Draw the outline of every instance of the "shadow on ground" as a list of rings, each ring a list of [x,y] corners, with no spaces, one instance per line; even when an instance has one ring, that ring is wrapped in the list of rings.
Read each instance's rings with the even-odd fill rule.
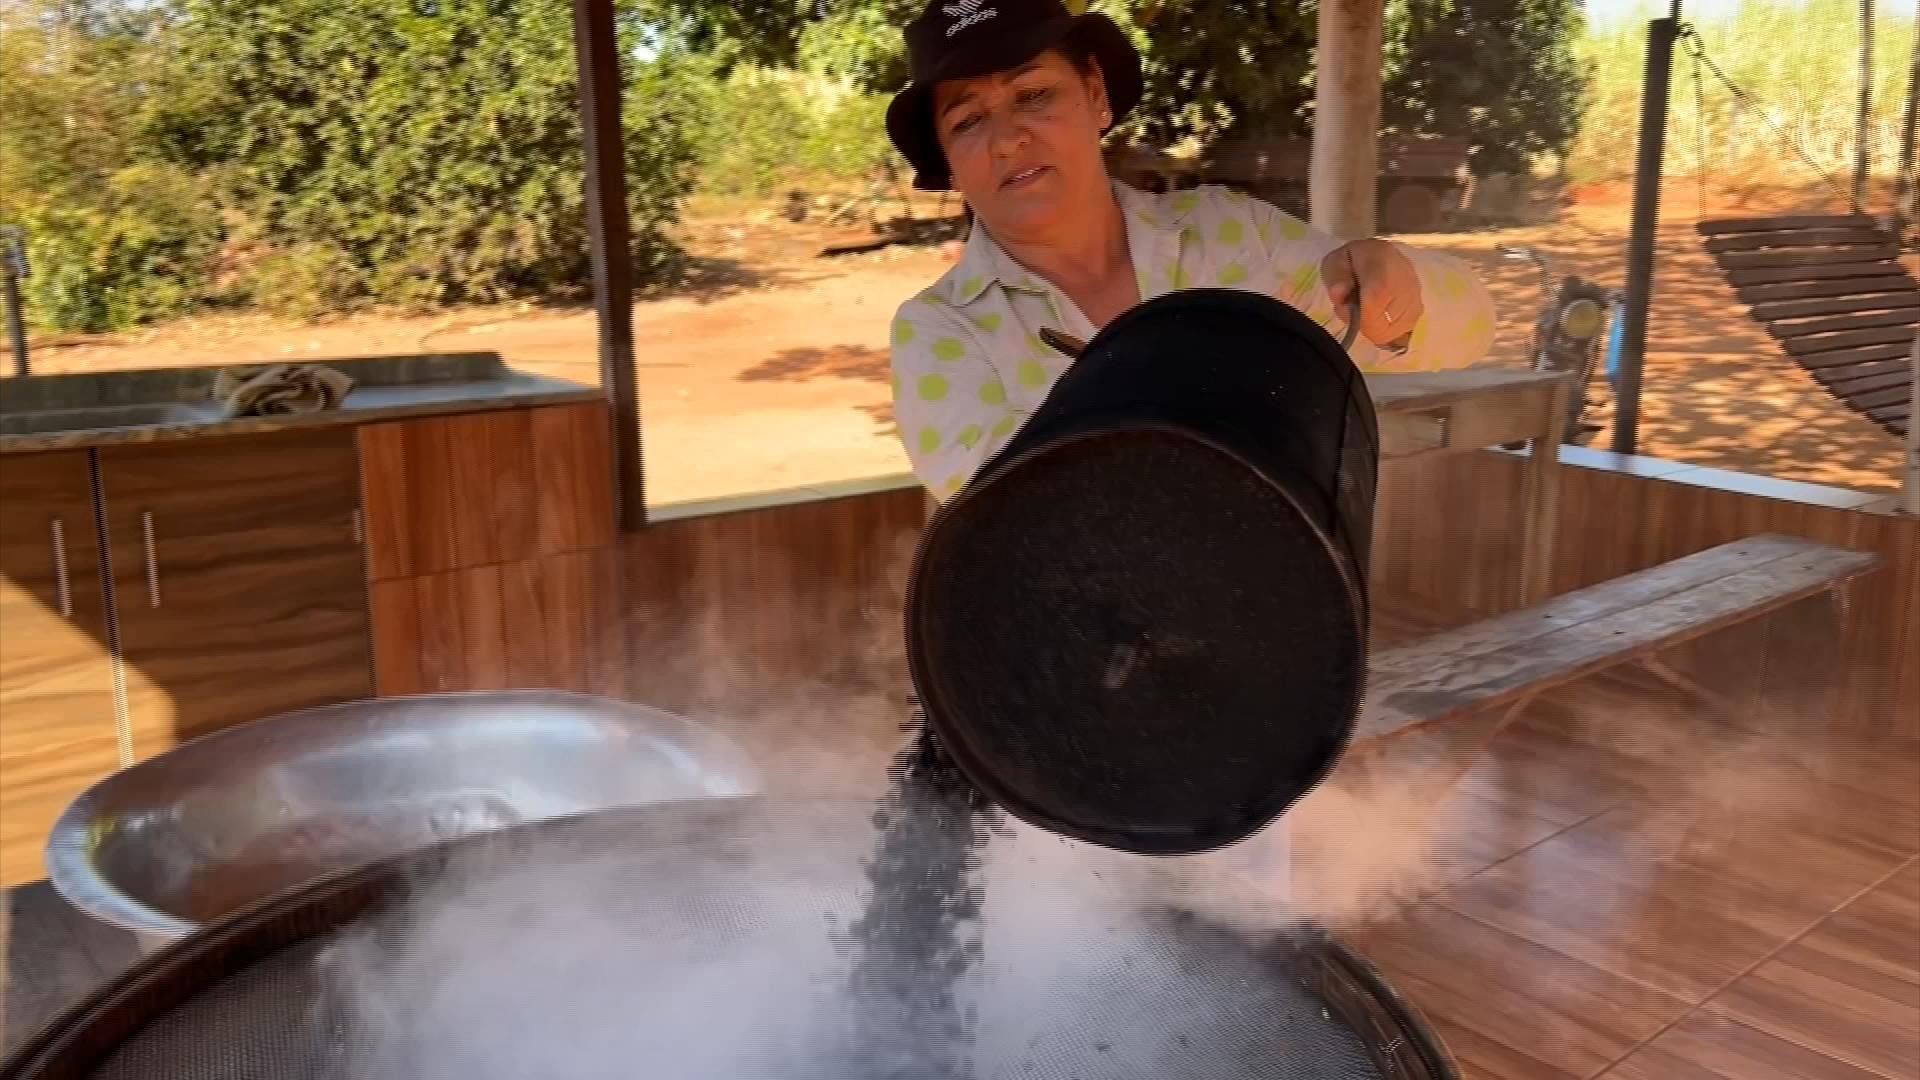
[[[890,361],[887,352],[862,345],[836,345],[825,348],[802,347],[783,350],[741,372],[736,378],[743,382],[800,381],[823,378],[857,379],[885,384],[891,380]]]

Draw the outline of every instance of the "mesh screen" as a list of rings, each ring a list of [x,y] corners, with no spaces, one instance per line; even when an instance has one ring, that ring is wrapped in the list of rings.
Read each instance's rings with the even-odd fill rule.
[[[874,850],[870,807],[737,800],[645,815],[615,814],[512,830],[519,839],[476,847],[422,885],[422,898],[284,950],[215,982],[126,1041],[92,1075],[103,1080],[448,1080],[453,1077],[540,1076],[543,1080],[659,1076],[850,1080],[857,1076],[926,1077],[916,1070],[850,1072],[839,1040],[858,1025],[835,1025],[845,1011],[846,927],[861,916],[866,888],[858,862]],[[956,986],[953,1008],[966,1017],[967,1049],[958,1072],[978,1080],[1378,1077],[1365,1041],[1312,991],[1305,953],[1265,945],[1160,904],[1159,860],[1132,858],[1063,841],[1023,826],[999,829],[986,838],[974,880],[978,893],[977,960]],[[521,906],[518,941],[503,937],[490,947],[512,976],[490,987],[489,1023],[463,1027],[432,1009],[455,992],[468,968],[502,973],[483,959],[446,948],[449,923]],[[779,964],[761,972],[771,985],[744,984],[728,1018],[687,1011],[686,998],[701,996],[688,959],[725,967],[744,947],[778,942]],[[353,984],[370,981],[417,991],[378,999],[393,1012],[340,994],[342,963],[372,964]],[[556,927],[611,916],[621,929],[588,946],[545,939]],[[575,1068],[578,1048],[598,1040],[629,1050],[602,1071]],[[555,882],[591,883],[590,895],[556,902]],[[778,993],[781,1005],[762,1022],[753,1004]],[[681,1012],[667,1022],[649,1018],[654,1006]],[[558,983],[542,974],[564,965],[570,977]],[[567,908],[559,917],[542,920],[542,905]]]
[[[916,628],[924,652],[939,659],[915,679],[930,709],[961,720],[942,732],[971,774],[991,778],[1009,809],[1044,807],[1041,824],[1064,824],[1067,834],[1135,850],[1173,850],[1235,839],[1280,811],[1332,764],[1357,704],[1365,633],[1349,584],[1325,538],[1285,495],[1239,461],[1201,442],[1168,434],[1130,432],[1063,443],[1023,465],[1017,483],[988,485],[970,498],[963,529],[941,539],[917,574],[918,601],[930,615]]]
[[[1273,298],[1238,290],[1184,290],[1138,305],[1102,330],[1014,438],[936,518],[926,534],[910,594],[907,643],[915,684],[937,729],[973,781],[1023,818],[1075,837],[1128,850],[1161,853],[1204,851],[1245,837],[1274,818],[1322,777],[1350,733],[1362,685],[1378,431],[1364,380],[1337,342],[1304,314]]]

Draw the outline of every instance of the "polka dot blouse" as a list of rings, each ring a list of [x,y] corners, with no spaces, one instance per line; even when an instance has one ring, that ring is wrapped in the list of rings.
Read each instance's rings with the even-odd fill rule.
[[[1037,336],[1044,326],[1087,341],[1096,330],[1065,294],[1019,265],[979,228],[974,229],[957,264],[934,284],[900,306],[892,326],[891,364],[896,421],[914,471],[941,501],[952,495],[1015,434],[1070,362]],[[1215,185],[1154,196],[1116,181],[1113,186],[1125,215],[1130,251],[1143,299],[1193,287],[1230,287],[1265,292],[1291,304],[1335,331],[1345,329],[1320,280],[1319,263],[1339,242],[1269,204]],[[1450,369],[1474,364],[1486,358],[1495,336],[1492,299],[1474,274],[1461,260],[1401,245],[1420,278],[1424,311],[1403,353],[1377,348],[1362,335],[1352,347],[1356,362],[1368,372]]]

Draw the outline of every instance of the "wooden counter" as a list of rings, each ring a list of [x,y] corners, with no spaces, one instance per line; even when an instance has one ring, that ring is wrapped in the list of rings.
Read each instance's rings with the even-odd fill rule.
[[[0,776],[0,886],[39,879],[46,829],[70,800],[99,778],[204,733],[288,711],[387,692],[500,685],[581,688],[592,665],[613,663],[601,643],[618,638],[578,614],[611,603],[618,586],[595,570],[614,567],[609,410],[599,399],[507,408],[486,396],[467,414],[362,412],[359,425],[341,417],[254,433],[139,439],[8,454],[0,468]],[[504,652],[510,639],[520,661],[490,680],[472,678],[473,666]],[[467,632],[480,611],[497,635]]]

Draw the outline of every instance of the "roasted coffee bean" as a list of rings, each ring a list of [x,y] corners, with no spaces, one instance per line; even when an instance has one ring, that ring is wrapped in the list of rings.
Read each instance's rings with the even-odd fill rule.
[[[994,811],[922,726],[891,767],[891,784],[872,817],[879,836],[864,875],[872,892],[862,916],[848,928],[853,957],[849,988],[854,1010],[850,1075],[865,1080],[966,1080],[971,1074],[969,1059],[972,1024],[957,1002],[957,988],[981,957],[979,916],[981,909],[980,856]]]

